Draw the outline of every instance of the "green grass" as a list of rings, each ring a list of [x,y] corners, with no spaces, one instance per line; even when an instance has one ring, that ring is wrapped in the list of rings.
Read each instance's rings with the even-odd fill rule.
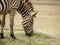
[[[5,33],[5,38],[4,39],[0,39],[0,45],[60,45],[60,40],[57,39],[53,37],[51,37],[45,34],[41,33],[34,33],[34,35],[30,37],[27,37],[23,32],[21,33],[15,33],[16,39],[12,39],[9,35],[9,33]]]

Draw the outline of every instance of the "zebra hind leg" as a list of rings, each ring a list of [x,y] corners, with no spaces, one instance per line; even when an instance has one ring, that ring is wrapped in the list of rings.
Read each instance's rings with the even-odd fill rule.
[[[0,32],[1,37],[0,38],[3,39],[4,38],[3,34],[3,30],[5,25],[5,15],[2,15],[1,26],[1,34]]]

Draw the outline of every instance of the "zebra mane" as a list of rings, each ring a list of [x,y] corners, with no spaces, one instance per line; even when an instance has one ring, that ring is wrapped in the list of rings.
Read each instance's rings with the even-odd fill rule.
[[[34,9],[31,2],[29,0],[25,0],[25,3],[28,2],[26,5],[30,5],[31,9],[30,11],[34,11]]]
[[[29,0],[24,0],[26,4],[27,3],[26,5],[30,5],[30,8],[28,7],[28,9],[31,11],[31,16],[33,16],[36,17],[36,14],[39,12],[34,10],[32,3]],[[28,3],[27,2],[28,2]],[[31,8],[31,9],[30,9]]]

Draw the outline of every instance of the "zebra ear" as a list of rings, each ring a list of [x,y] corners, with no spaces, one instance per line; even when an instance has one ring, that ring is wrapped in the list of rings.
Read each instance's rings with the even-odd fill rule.
[[[36,17],[36,15],[38,12],[39,11],[35,11],[31,13],[31,17],[32,16]]]

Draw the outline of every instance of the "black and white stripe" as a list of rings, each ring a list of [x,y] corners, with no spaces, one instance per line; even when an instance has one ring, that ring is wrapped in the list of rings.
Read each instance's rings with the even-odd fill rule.
[[[23,20],[22,25],[23,23],[23,27],[27,35],[32,35],[33,31],[33,24],[34,18],[32,14],[30,13],[34,12],[34,9],[30,1],[29,3],[29,0],[22,0],[24,1],[21,0],[20,3],[20,7],[19,5],[18,11],[22,16]]]
[[[4,15],[1,17],[3,17],[1,23],[1,35],[4,35],[3,34],[3,30],[5,23],[5,16],[8,12],[9,13],[10,19],[10,28],[11,32],[10,30],[10,36],[14,38],[15,38],[14,35],[13,30],[14,20],[14,16],[17,10],[19,13],[20,13],[23,19],[23,23],[22,21],[23,27],[27,35],[32,35],[33,31],[33,24],[34,14],[35,16],[37,12],[35,12],[33,7],[30,1],[28,0],[0,0],[0,6],[1,4],[0,9],[0,14]],[[2,7],[2,8],[1,9],[1,7]],[[4,22],[4,23],[3,24],[3,22]],[[4,36],[2,36],[2,37],[3,37]]]
[[[0,1],[0,3],[2,7],[1,10],[2,8],[1,12],[4,12],[6,10],[7,6],[6,1],[4,0],[5,1],[1,0]]]

